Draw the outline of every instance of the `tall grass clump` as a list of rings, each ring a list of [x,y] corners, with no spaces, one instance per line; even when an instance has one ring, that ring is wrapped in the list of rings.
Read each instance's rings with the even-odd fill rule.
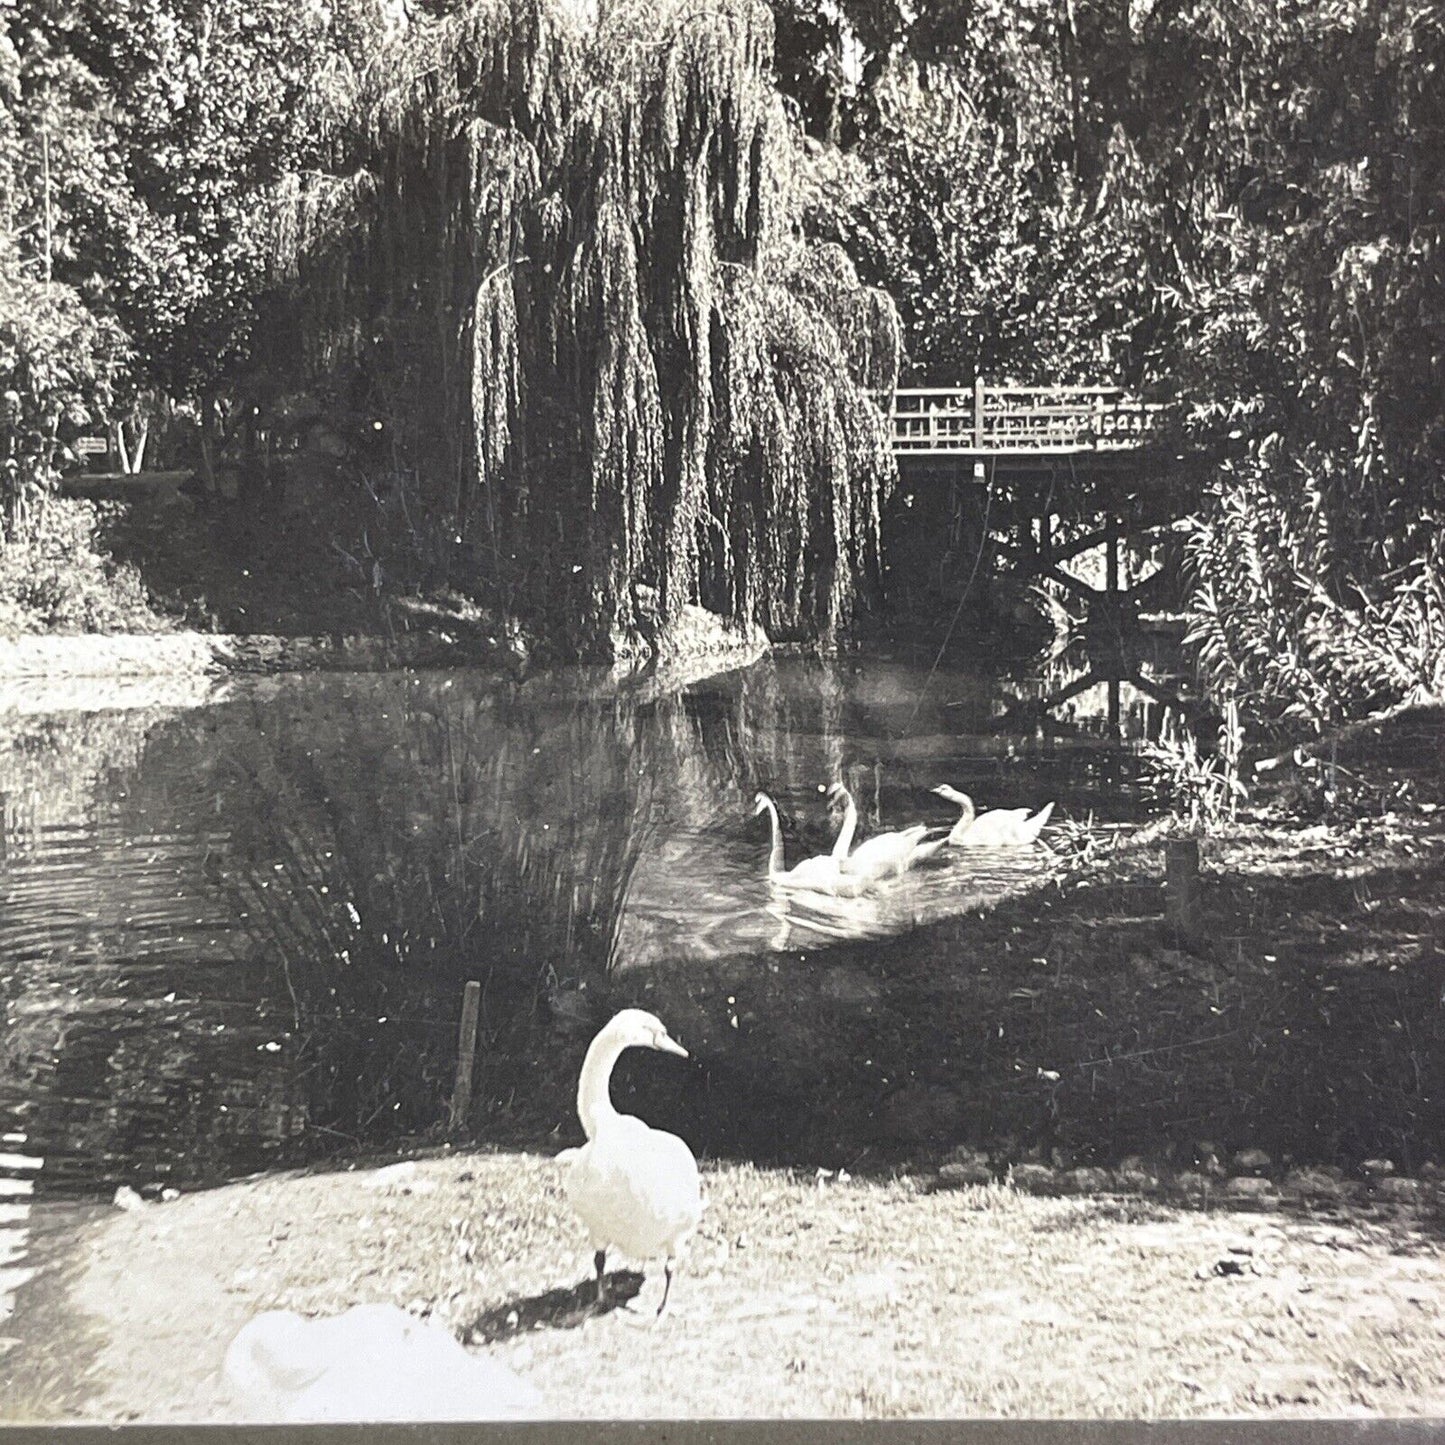
[[[695,601],[769,629],[827,636],[844,620],[875,552],[880,505],[894,475],[880,414],[868,391],[891,388],[898,368],[898,324],[891,302],[861,286],[841,250],[811,248],[798,238],[793,180],[795,142],[772,82],[772,12],[759,0],[680,0],[601,7],[601,19],[561,0],[473,0],[441,16],[417,14],[373,54],[341,67],[314,99],[318,128],[334,137],[329,169],[282,185],[266,218],[281,287],[275,350],[305,378],[341,375],[383,434],[395,545],[444,557],[454,580],[581,652],[605,652],[612,637],[645,631]]]
[[[1247,797],[1247,790],[1240,776],[1243,736],[1237,703],[1228,702],[1218,733],[1218,747],[1210,754],[1185,721],[1168,723],[1157,740],[1145,741],[1140,748],[1143,782],[1193,832],[1211,832],[1235,821],[1240,803]]]
[[[479,1100],[485,1109],[547,1019],[547,997],[563,985],[602,992],[613,969],[625,897],[652,823],[648,738],[641,718],[618,700],[607,728],[577,707],[546,726],[497,695],[414,699],[404,682],[366,698],[326,695],[291,705],[288,731],[267,729],[265,713],[225,767],[223,787],[243,800],[217,883],[228,897],[255,959],[272,978],[272,1006],[295,1033],[309,1080],[308,1103],[319,1123],[349,1132],[422,1129],[434,1123],[452,1081],[461,990],[470,979],[482,984]]]

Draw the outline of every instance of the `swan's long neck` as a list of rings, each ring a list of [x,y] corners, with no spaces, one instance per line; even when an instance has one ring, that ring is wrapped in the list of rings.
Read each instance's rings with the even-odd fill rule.
[[[605,1031],[593,1039],[585,1057],[579,1080],[577,1103],[579,1117],[588,1140],[594,1139],[601,1123],[618,1114],[610,1100],[610,1079],[616,1063],[626,1046],[609,1037]]]
[[[858,821],[857,811],[852,795],[845,789],[841,789],[841,795],[845,802],[844,819],[837,839],[832,850],[832,857],[836,860],[841,861],[846,859],[851,849]]]
[[[961,809],[961,815],[957,825],[958,828],[966,828],[972,824],[976,816],[975,806],[970,796],[954,790],[948,795]]]
[[[974,822],[976,814],[972,799],[968,796],[951,787],[943,786],[936,790],[960,808],[961,814],[948,835],[948,840],[951,844],[960,842]]]
[[[771,799],[765,799],[765,805],[770,819],[771,829],[771,849],[768,862],[768,876],[774,879],[784,871],[784,856],[782,832],[778,812]]]

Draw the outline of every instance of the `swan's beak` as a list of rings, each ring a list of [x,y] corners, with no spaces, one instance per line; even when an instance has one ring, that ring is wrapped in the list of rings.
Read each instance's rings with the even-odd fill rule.
[[[665,1033],[656,1038],[654,1046],[659,1050],[677,1055],[684,1058],[690,1057],[686,1049]]]

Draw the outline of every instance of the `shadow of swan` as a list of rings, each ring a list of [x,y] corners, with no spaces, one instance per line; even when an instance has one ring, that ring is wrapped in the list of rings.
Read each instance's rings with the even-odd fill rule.
[[[590,1318],[599,1317],[628,1304],[640,1293],[644,1279],[641,1272],[620,1270],[606,1274],[607,1298],[602,1305],[597,1304],[595,1279],[590,1277],[570,1288],[556,1288],[531,1297],[507,1302],[482,1312],[459,1333],[466,1340],[475,1335],[488,1344],[539,1328],[574,1329]]]

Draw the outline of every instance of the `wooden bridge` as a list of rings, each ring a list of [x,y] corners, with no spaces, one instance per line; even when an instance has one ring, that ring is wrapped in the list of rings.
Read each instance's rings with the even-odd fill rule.
[[[989,386],[978,380],[971,388],[905,388],[894,391],[888,411],[892,447],[900,456],[1045,458],[1082,454],[1132,453],[1140,451],[1148,441],[1159,407],[1141,401],[1116,388],[1070,386],[1046,387]]]
[[[1192,488],[1160,425],[1164,408],[1112,387],[987,385],[978,380],[969,387],[904,388],[880,397],[909,508],[918,507],[921,521],[955,555],[975,557],[964,596],[976,585],[987,591],[992,565],[978,566],[987,556],[1008,561],[1015,576],[1028,581],[1050,579],[1084,604],[1083,635],[1090,661],[1087,676],[1042,701],[1043,708],[1059,704],[1096,683],[1107,682],[1110,722],[1118,726],[1122,680],[1164,703],[1183,705],[1140,669],[1138,617],[1174,588],[1180,552],[1169,531],[1193,506]],[[1121,551],[1131,540],[1139,556],[1150,550],[1163,565],[1130,587],[1122,576]],[[1099,550],[1103,553],[1102,588],[1075,574],[1067,564]]]

